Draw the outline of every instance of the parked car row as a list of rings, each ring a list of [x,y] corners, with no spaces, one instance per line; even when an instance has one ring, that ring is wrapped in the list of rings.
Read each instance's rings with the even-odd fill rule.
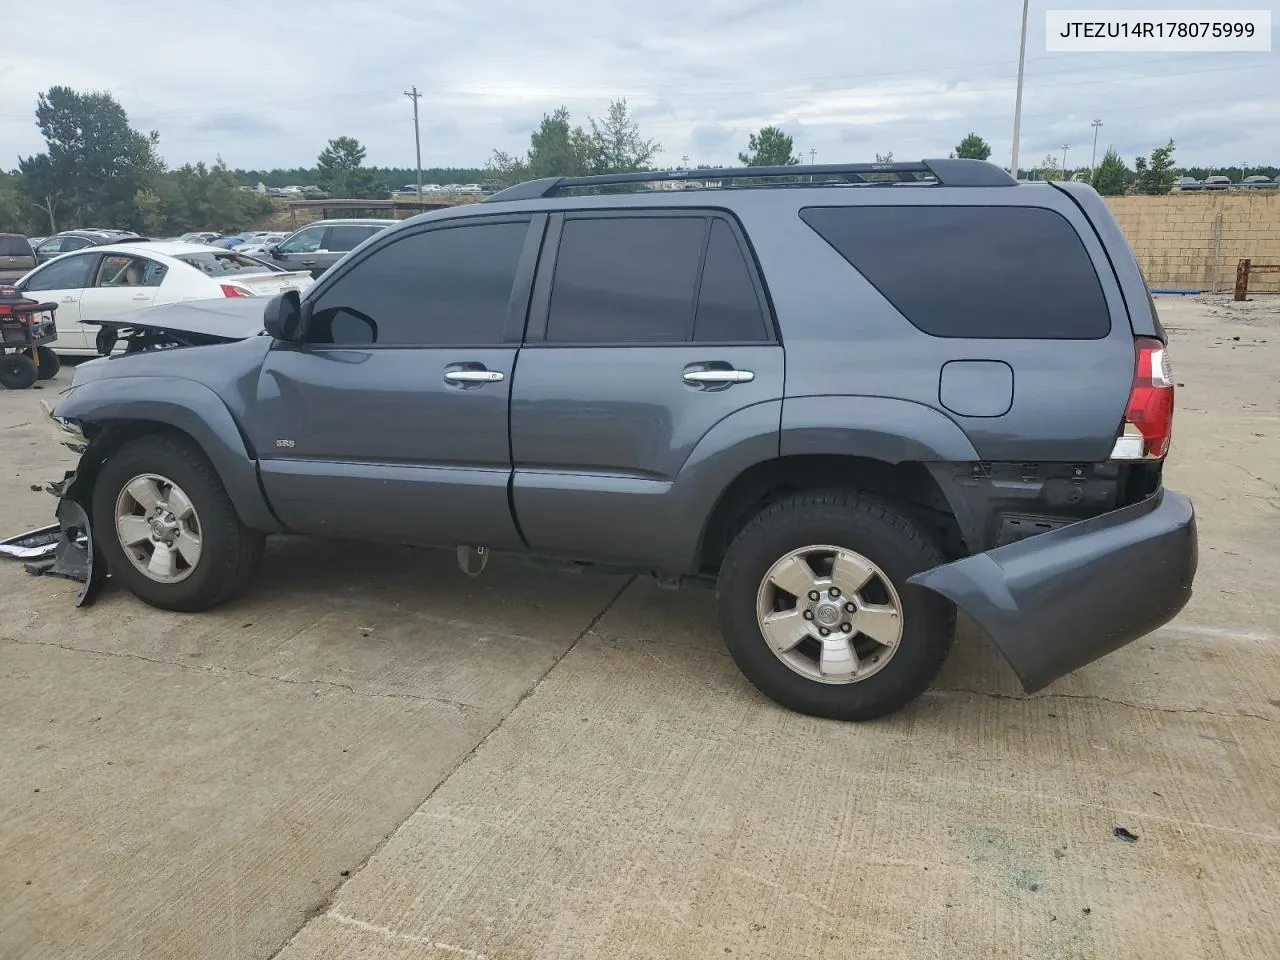
[[[432,183],[423,183],[422,188],[423,193],[433,193],[459,195],[477,195],[488,192],[482,184],[449,184],[443,185]],[[393,192],[393,196],[415,196],[418,189],[417,183],[404,185]]]
[[[1280,188],[1280,175],[1273,179],[1262,175],[1252,175],[1246,177],[1238,183],[1232,181],[1229,177],[1221,175],[1207,176],[1202,182],[1191,176],[1180,177],[1175,183],[1173,189],[1177,191]]]
[[[57,303],[56,321],[58,327],[57,354],[75,356],[97,356],[95,321],[136,311],[153,305],[205,299],[272,295],[289,290],[303,291],[314,282],[309,272],[289,270],[222,248],[179,241],[149,241],[141,243],[104,244],[60,256],[38,266],[16,282],[18,289],[38,300]]]

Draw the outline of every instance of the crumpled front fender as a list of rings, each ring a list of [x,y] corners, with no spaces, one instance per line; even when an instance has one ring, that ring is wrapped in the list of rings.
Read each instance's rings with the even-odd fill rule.
[[[1189,600],[1199,557],[1194,509],[1188,497],[1162,488],[1139,503],[922,572],[908,581],[949,598],[987,633],[1014,670],[1026,691],[1031,693],[1171,621]]]

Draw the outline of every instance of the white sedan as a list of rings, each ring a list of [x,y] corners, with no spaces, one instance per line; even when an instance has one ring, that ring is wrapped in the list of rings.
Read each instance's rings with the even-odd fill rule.
[[[230,250],[178,241],[126,243],[98,246],[56,257],[25,275],[15,286],[32,298],[57,304],[56,318],[58,337],[53,349],[62,356],[97,356],[95,341],[99,328],[91,323],[158,304],[226,297],[266,296],[290,290],[304,291],[313,281],[309,271],[291,272]]]

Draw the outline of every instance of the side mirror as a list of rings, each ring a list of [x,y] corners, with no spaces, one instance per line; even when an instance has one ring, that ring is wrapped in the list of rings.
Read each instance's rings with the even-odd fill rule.
[[[297,342],[301,339],[302,311],[299,292],[292,290],[272,297],[267,303],[264,309],[264,327],[268,335],[279,341],[288,342]]]

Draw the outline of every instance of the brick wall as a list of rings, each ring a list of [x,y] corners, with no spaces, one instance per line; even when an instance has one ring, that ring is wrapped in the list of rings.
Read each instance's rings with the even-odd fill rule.
[[[1221,216],[1221,242],[1217,271],[1219,292],[1231,292],[1239,259],[1249,258],[1259,263],[1280,264],[1280,192],[1253,193],[1225,192],[1175,194],[1164,196],[1106,197],[1106,202],[1129,239],[1150,286],[1213,289],[1215,269],[1215,224]],[[1280,273],[1251,275],[1249,292],[1280,292]]]

